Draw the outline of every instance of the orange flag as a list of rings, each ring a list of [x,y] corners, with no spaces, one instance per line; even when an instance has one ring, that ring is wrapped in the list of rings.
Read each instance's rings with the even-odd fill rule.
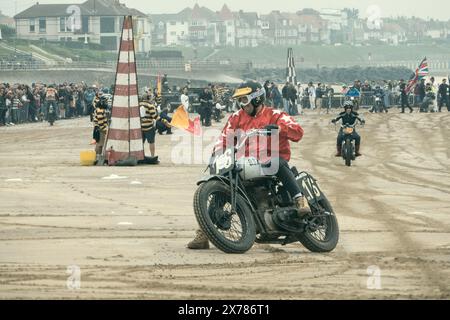
[[[189,119],[189,116],[184,107],[184,106],[180,105],[175,111],[172,117],[171,125],[178,128],[183,129],[193,134],[198,136],[201,135],[201,130],[200,119],[201,118],[197,117],[193,120]]]
[[[190,120],[189,118],[189,126],[186,130],[191,133],[197,136],[200,136],[202,131],[201,132],[201,127],[200,118],[197,116],[194,120]]]

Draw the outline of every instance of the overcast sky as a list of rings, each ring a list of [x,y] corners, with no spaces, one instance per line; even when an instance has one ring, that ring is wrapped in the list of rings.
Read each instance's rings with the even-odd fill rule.
[[[374,5],[378,7],[382,17],[397,16],[399,15],[414,16],[425,18],[436,18],[442,20],[450,20],[450,0],[444,0],[421,1],[415,0],[361,0],[357,1],[351,0],[248,0],[244,1],[240,0],[120,0],[127,5],[140,10],[146,13],[175,13],[188,6],[191,7],[196,3],[202,6],[205,6],[215,11],[219,10],[226,2],[232,11],[237,11],[241,9],[245,11],[255,11],[259,13],[267,13],[273,10],[277,10],[294,12],[304,8],[314,8],[314,9],[351,7],[359,9],[362,17],[374,16],[378,10],[370,7]],[[0,10],[5,14],[11,16],[24,10],[34,4],[38,0],[0,0]],[[39,0],[40,3],[80,3],[85,2],[85,0]]]

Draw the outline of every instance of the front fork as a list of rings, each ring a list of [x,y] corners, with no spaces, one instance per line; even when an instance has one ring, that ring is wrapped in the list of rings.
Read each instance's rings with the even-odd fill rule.
[[[237,212],[236,203],[236,201],[237,195],[236,195],[238,187],[239,181],[239,174],[237,173],[235,174],[234,183],[233,180],[233,174],[234,170],[233,170],[229,172],[229,176],[231,195],[231,204],[232,208],[231,209],[231,213],[233,214]]]

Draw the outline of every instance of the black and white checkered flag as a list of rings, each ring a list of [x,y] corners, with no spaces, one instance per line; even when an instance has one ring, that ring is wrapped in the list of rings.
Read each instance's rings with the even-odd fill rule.
[[[287,82],[291,83],[295,85],[296,85],[297,81],[295,66],[293,51],[292,47],[288,49],[287,60],[287,65],[286,74]]]

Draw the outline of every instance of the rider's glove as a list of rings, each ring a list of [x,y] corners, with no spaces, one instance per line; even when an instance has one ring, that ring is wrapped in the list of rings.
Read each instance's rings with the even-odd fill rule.
[[[336,119],[333,119],[331,122],[334,124],[337,122]]]
[[[279,126],[275,124],[269,124],[271,125],[267,125],[264,129],[268,131],[267,135],[270,136],[272,132],[272,130],[279,130]]]
[[[279,128],[279,126],[275,124],[269,124],[271,125],[267,125],[265,128],[265,130],[271,131],[272,130],[278,130]]]
[[[362,120],[361,123],[363,125],[365,125],[366,121],[364,120]]]

